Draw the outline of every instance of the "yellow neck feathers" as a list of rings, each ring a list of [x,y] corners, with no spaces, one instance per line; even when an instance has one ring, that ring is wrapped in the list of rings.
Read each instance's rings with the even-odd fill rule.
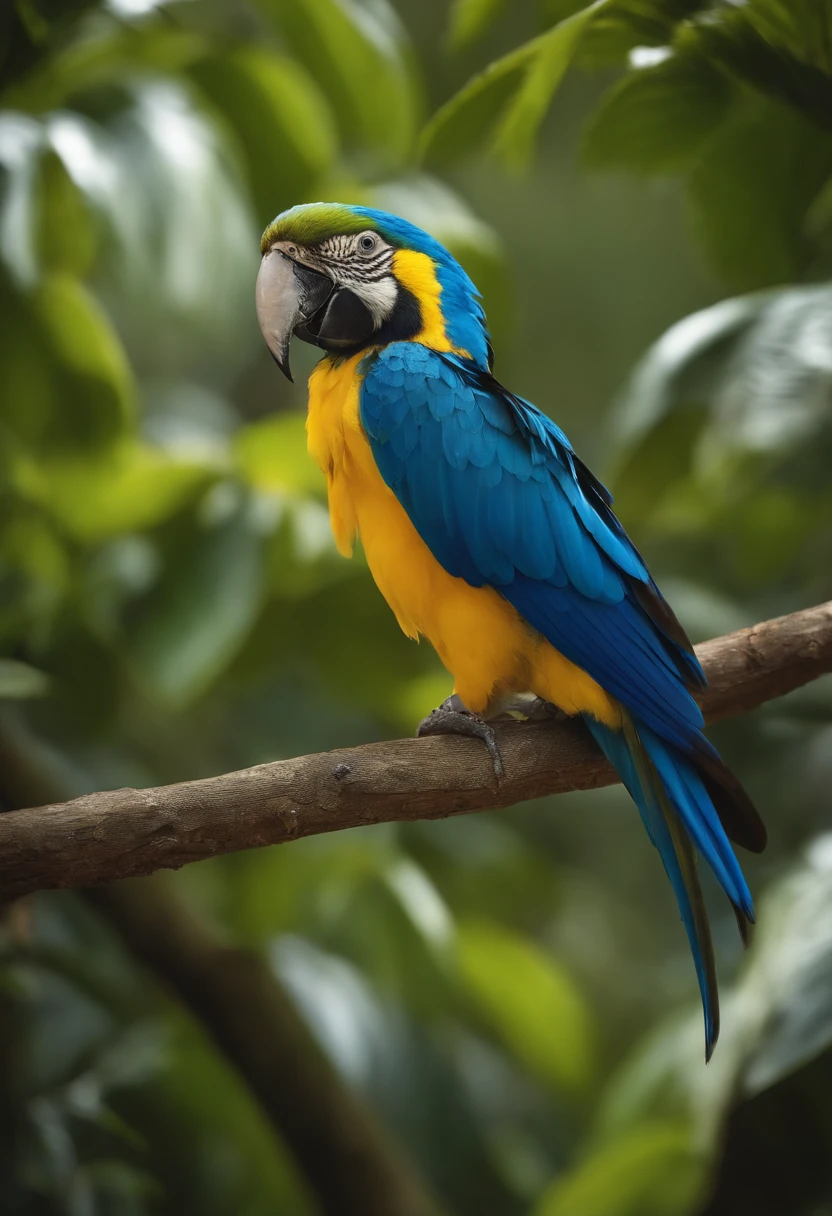
[[[426,254],[410,250],[398,250],[393,257],[393,272],[399,283],[413,294],[419,304],[423,323],[421,330],[412,340],[439,351],[450,351],[455,349],[447,337],[440,302],[441,288],[432,259]]]

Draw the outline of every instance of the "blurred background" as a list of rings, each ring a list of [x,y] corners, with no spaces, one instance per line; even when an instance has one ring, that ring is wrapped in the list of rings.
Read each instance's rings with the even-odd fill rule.
[[[832,4],[827,0],[604,0],[584,12],[567,0],[13,0],[0,17],[0,789],[5,809],[102,788],[159,784],[407,733],[450,689],[433,652],[405,640],[362,563],[334,554],[321,479],[304,451],[305,380],[315,352],[294,350],[295,387],[280,378],[261,341],[252,305],[261,229],[285,206],[319,198],[371,203],[405,215],[446,241],[484,292],[502,380],[550,413],[615,492],[620,514],[695,641],[832,597]],[[832,681],[829,677],[712,733],[770,825],[768,853],[744,860],[761,915],[751,951],[743,958],[729,906],[710,900],[723,989],[723,1038],[707,1070],[693,968],[665,875],[623,790],[612,788],[439,823],[380,826],[212,860],[133,887],[132,907],[164,899],[171,921],[196,919],[213,940],[249,948],[274,985],[293,999],[341,1085],[376,1112],[446,1216],[828,1216],[832,1211],[832,818]],[[80,893],[39,894],[7,909],[0,935],[0,1211],[6,1216],[317,1215],[327,1159],[301,1167],[284,1133],[207,1030],[199,1000],[177,997],[102,904]]]

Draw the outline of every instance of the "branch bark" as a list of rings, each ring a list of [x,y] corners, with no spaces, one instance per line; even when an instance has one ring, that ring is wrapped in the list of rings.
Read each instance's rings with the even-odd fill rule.
[[[478,741],[459,738],[403,739],[281,761],[207,779],[142,790],[122,789],[0,815],[0,893],[7,899],[40,889],[94,885],[183,865],[210,856],[378,822],[437,818],[510,805],[539,796],[612,784],[618,779],[578,721],[555,724],[504,724],[498,731],[507,776],[496,782],[486,751]],[[832,606],[829,602],[704,643],[696,648],[710,682],[700,702],[708,722],[745,713],[832,670]]]

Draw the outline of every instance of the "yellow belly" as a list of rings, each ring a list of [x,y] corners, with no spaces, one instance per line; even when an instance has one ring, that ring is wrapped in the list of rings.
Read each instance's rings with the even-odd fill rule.
[[[427,637],[454,678],[455,690],[469,709],[486,715],[505,694],[529,691],[552,702],[570,714],[588,712],[609,725],[620,725],[618,704],[600,686],[535,632],[497,591],[489,587],[475,588],[444,570],[417,533],[401,504],[380,476],[359,419],[358,355],[337,365],[325,358],[314,370],[309,386],[308,447],[327,477],[331,524],[339,550],[348,557],[359,534],[374,580],[396,616],[403,631],[412,638]]]

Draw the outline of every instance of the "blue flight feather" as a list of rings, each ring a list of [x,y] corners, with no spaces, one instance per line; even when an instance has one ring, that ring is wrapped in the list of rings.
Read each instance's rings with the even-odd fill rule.
[[[637,806],[649,838],[658,851],[674,892],[692,953],[702,1002],[705,1026],[706,1058],[710,1058],[718,1035],[719,1025],[718,995],[713,975],[712,947],[707,932],[702,933],[694,907],[695,901],[701,898],[701,891],[689,889],[669,827],[653,792],[640,776],[629,744],[624,732],[617,732],[584,714],[584,720],[604,753],[613,765]],[[645,747],[651,762],[655,762],[650,744]],[[644,742],[644,735],[639,731],[639,736]]]

